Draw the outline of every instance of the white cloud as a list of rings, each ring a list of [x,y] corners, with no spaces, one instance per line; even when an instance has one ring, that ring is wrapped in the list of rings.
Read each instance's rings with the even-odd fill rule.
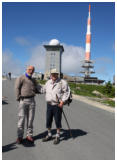
[[[35,66],[36,71],[44,72],[45,66],[45,52],[46,52],[43,46],[44,45],[39,45],[31,49],[31,56],[29,60],[27,61],[26,65],[31,65]]]
[[[16,37],[15,40],[18,44],[22,46],[26,46],[30,45],[30,43],[26,38],[22,37]]]
[[[74,74],[78,74],[80,72],[81,68],[81,63],[82,65],[81,61],[84,60],[85,51],[84,50],[82,47],[78,47],[76,46],[63,44],[64,48],[65,51],[63,52],[62,59],[62,71],[63,73],[72,74],[70,73]],[[36,69],[36,71],[39,71],[44,72],[45,68],[45,56],[46,56],[45,54],[46,52],[42,44],[37,46],[32,49],[31,50],[31,58],[28,60],[27,65],[34,65]]]
[[[2,57],[2,73],[5,74],[3,73],[8,74],[6,73],[10,72],[14,75],[18,75],[22,74],[23,70],[22,66],[20,62],[18,60],[14,59],[13,54],[11,51],[7,50],[3,52]]]
[[[84,60],[85,52],[83,48],[81,47],[71,45],[67,45],[63,43],[64,49],[64,51],[62,57],[62,72],[68,74],[78,74],[81,70],[81,68],[82,62],[80,61]],[[43,48],[43,44],[48,44],[48,42],[44,42],[44,43],[38,45],[30,49],[31,54],[29,60],[28,59],[26,63],[25,61],[25,66],[31,65],[35,66],[36,71],[45,73],[45,63],[46,51],[44,47]],[[13,53],[12,52],[7,50],[3,52],[2,63],[3,68],[2,71],[8,73],[10,71],[16,75],[16,74],[18,75],[24,73],[24,65],[21,65],[21,62],[17,60],[13,57]]]
[[[70,74],[68,73],[78,74],[81,70],[81,68],[82,62],[80,61],[84,60],[85,56],[85,51],[82,47],[78,47],[76,46],[63,44],[65,52],[64,50],[64,52],[62,58],[62,69],[63,73],[64,73]]]

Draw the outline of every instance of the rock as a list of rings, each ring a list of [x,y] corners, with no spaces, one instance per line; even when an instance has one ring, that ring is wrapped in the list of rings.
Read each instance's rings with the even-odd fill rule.
[[[81,88],[80,87],[76,87],[76,90],[80,90]]]
[[[97,96],[103,96],[99,91],[93,90],[95,91],[91,92]]]
[[[109,98],[110,101],[115,101],[115,98]]]

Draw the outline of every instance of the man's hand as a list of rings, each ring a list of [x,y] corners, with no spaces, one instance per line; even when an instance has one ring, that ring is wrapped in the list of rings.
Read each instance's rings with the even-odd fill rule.
[[[18,96],[16,99],[16,101],[20,102],[21,96]]]
[[[62,101],[61,100],[58,106],[61,108],[63,107],[64,102]]]
[[[20,98],[19,98],[17,99],[15,100],[19,102],[20,102]]]

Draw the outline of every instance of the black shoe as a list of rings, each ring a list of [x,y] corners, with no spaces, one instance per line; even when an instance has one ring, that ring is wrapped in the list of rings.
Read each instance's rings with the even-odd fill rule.
[[[55,143],[55,145],[60,143],[60,137],[56,137],[53,143],[54,145]]]
[[[48,134],[46,137],[42,139],[42,142],[46,142],[52,140],[52,136],[48,136]]]

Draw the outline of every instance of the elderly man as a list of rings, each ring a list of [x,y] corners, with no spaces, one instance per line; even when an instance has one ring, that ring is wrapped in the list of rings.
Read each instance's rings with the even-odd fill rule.
[[[57,131],[56,134],[55,141],[54,139],[54,144],[58,144],[60,141],[60,130],[61,126],[62,110],[63,106],[65,101],[68,99],[70,91],[69,90],[67,82],[64,80],[59,78],[58,76],[59,74],[56,69],[52,69],[51,72],[51,79],[47,81],[44,88],[46,93],[47,110],[46,117],[46,126],[48,130],[48,135],[41,141],[45,142],[48,141],[52,139],[51,127],[52,125],[53,118],[54,116]]]
[[[34,142],[33,135],[33,122],[35,114],[35,101],[34,97],[38,91],[36,82],[33,77],[32,79],[32,74],[33,74],[35,69],[34,66],[28,66],[26,71],[25,75],[20,76],[16,81],[15,85],[16,95],[16,100],[19,101],[18,114],[18,128],[17,133],[18,137],[16,142],[19,144],[22,143],[23,139],[24,129],[25,121],[25,117],[27,117],[27,135],[26,139],[30,142]]]

